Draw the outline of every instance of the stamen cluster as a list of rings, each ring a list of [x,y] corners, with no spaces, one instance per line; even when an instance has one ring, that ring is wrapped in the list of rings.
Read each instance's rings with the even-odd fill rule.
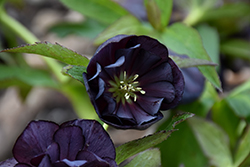
[[[133,75],[128,77],[126,72],[125,70],[122,74],[121,72],[119,79],[116,75],[115,77],[115,81],[109,81],[109,82],[111,86],[108,91],[113,93],[113,97],[115,97],[117,102],[123,101],[122,102],[124,105],[126,101],[127,102],[130,103],[132,102],[131,98],[133,98],[133,101],[136,102],[137,98],[138,98],[137,93],[145,94],[146,92],[140,87],[139,86],[139,82],[135,80],[140,76],[137,74]]]

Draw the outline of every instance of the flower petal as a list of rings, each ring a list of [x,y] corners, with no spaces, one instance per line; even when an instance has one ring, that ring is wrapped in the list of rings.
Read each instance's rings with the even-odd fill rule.
[[[153,116],[145,112],[141,107],[134,103],[129,105],[128,105],[136,121],[139,126],[146,123],[147,122],[149,122],[157,118],[157,116]]]
[[[84,160],[77,160],[71,161],[67,159],[64,159],[60,161],[64,163],[68,165],[66,166],[73,167],[78,167],[82,166],[88,162]]]
[[[48,155],[44,156],[44,157],[38,167],[53,167],[50,161],[50,159]]]
[[[77,155],[77,159],[82,159],[87,161],[88,162],[84,165],[87,167],[93,167],[100,166],[105,167],[105,166],[109,167],[109,163],[106,161],[102,159],[93,153],[85,150],[82,151],[78,153],[80,154]]]
[[[190,67],[192,68],[187,68],[181,69],[182,73],[184,77],[185,82],[185,86],[183,96],[181,102],[182,103],[188,103],[192,102],[198,98],[201,94],[202,93],[204,88],[205,79],[204,77],[196,67]]]
[[[84,144],[84,138],[82,134],[82,130],[80,127],[76,126],[70,126],[66,127],[63,127],[56,131],[55,135],[54,136],[54,141],[58,143],[60,148],[60,159],[63,160],[61,159],[75,160],[78,151],[82,149]]]
[[[11,167],[15,166],[18,162],[13,158],[10,158],[4,161],[0,162],[0,167]]]
[[[116,60],[120,57],[115,57],[115,54],[116,50],[120,49],[125,48],[126,45],[129,39],[133,37],[134,36],[118,35],[108,40],[101,45],[97,50],[95,54],[90,61],[88,66],[87,69],[87,73],[91,76],[93,76],[96,72],[96,63],[98,63],[103,67],[107,66],[116,62]],[[105,55],[105,58],[102,57]]]
[[[166,63],[163,63],[151,70],[144,75],[139,77],[138,80],[140,84],[141,85],[145,85],[150,83],[162,81],[166,81],[171,83],[173,82],[173,78],[172,69],[169,63],[168,62],[164,62]]]
[[[73,125],[81,127],[83,136],[85,137],[85,145],[83,149],[94,153],[98,156],[102,158],[104,157],[108,157],[112,159],[115,159],[115,148],[112,141],[109,136],[107,132],[105,131],[101,125],[101,124],[96,121],[92,120],[75,120],[73,121],[69,121],[62,125],[64,128],[64,126]]]
[[[165,100],[169,103],[173,101],[175,97],[175,90],[174,86],[170,83],[169,82],[165,82],[161,81],[162,82],[158,82],[147,85],[145,85],[141,88],[145,91],[146,91],[145,96],[153,97],[164,98],[164,100]]]
[[[165,45],[162,44],[158,41],[150,37],[146,36],[136,36],[132,38],[128,41],[127,47],[131,47],[136,45],[137,44],[141,44],[141,48],[142,48],[147,51],[152,53],[153,54],[158,56],[165,60],[169,59],[168,58],[168,51]]]
[[[137,102],[144,110],[144,111],[153,116],[154,115],[158,112],[159,112],[160,107],[162,102],[164,98],[149,97],[147,96],[138,96]]]
[[[60,155],[60,149],[58,143],[55,142],[53,143],[47,148],[46,153],[48,156],[49,154],[52,163],[59,159]]]
[[[31,121],[21,135],[18,138],[13,148],[13,154],[15,158],[18,162],[30,164],[30,160],[34,157],[38,155],[40,155],[46,151],[47,147],[53,143],[53,136],[54,132],[60,127],[55,123],[46,121]]]
[[[103,79],[99,78],[98,81],[99,81],[98,84],[99,88],[98,86],[99,90],[99,91],[95,98],[95,100],[99,98],[103,93],[105,90],[105,81],[104,83]]]
[[[175,97],[170,103],[168,99],[164,99],[163,101],[160,109],[163,110],[167,110],[176,107],[179,103],[182,98],[182,96],[184,91],[185,81],[184,83],[184,78],[179,68],[172,59],[169,58],[168,62],[172,68],[173,78],[174,76],[173,81],[174,81],[173,84],[175,91]]]
[[[26,164],[20,163],[17,164],[13,167],[31,167],[31,166]],[[9,166],[12,167],[14,166]],[[4,167],[5,167],[5,166],[4,165]],[[7,167],[7,166],[6,165],[6,167]]]

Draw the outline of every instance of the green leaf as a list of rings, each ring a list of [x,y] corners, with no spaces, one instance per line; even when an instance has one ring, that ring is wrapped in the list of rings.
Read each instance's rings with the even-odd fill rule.
[[[243,93],[238,94],[234,96],[229,96],[225,99],[232,108],[237,115],[241,117],[244,117],[245,118],[250,116],[250,102],[249,104],[250,100],[250,90],[247,91]]]
[[[48,42],[38,42],[35,44],[29,45],[31,44],[24,45],[14,48],[2,50],[0,53],[3,52],[7,52],[26,53],[30,53],[37,54],[52,58],[56,59],[64,63],[72,65],[76,65],[87,66],[89,61],[89,59],[65,47],[58,44],[59,43],[53,44],[52,44]]]
[[[200,34],[202,39],[203,45],[208,54],[214,63],[220,64],[220,54],[219,45],[220,43],[219,39],[219,35],[216,29],[207,25],[203,24],[199,26],[198,25],[197,29],[199,33]]]
[[[144,3],[146,8],[148,19],[151,24],[155,29],[160,31],[164,30],[166,26],[167,26],[170,19],[171,14],[172,10],[173,2],[172,0],[144,0]]]
[[[165,45],[170,49],[179,54],[187,55],[191,58],[202,59],[206,60],[211,61],[211,59],[203,47],[201,39],[199,35],[196,30],[181,23],[175,23],[169,27],[160,37],[160,38]],[[200,66],[199,69],[202,73],[214,86],[220,90],[222,90],[221,88],[221,84],[218,76],[214,67],[208,66]]]
[[[83,84],[84,84],[83,78],[82,74],[83,76],[83,72],[86,72],[86,67],[82,66],[75,66],[69,65],[65,67],[64,67],[62,71],[62,73],[71,77],[74,79],[78,80],[79,81]]]
[[[250,42],[245,40],[237,39],[230,39],[232,40],[227,40],[227,41],[222,43],[220,48],[222,53],[226,55],[232,56],[236,58],[242,58],[242,59],[250,61]]]
[[[148,34],[153,30],[149,27],[143,26],[141,22],[138,19],[131,15],[128,15],[121,18],[115,22],[111,25],[105,30],[100,34],[99,34],[97,38],[95,39],[94,44],[99,45],[106,41],[106,40],[119,34],[134,35],[143,35]]]
[[[195,101],[191,103],[180,105],[178,107],[179,110],[187,112],[191,112],[199,116],[206,117],[208,113],[211,109],[215,102],[220,101],[220,99],[215,89],[211,84],[212,83],[206,82],[205,87],[201,96]]]
[[[79,118],[84,119],[92,119],[100,121],[99,120],[99,119],[92,104],[86,91],[86,88],[81,84],[70,84],[72,85],[67,84],[61,86],[60,90],[70,101],[75,111]]]
[[[19,84],[24,85],[21,83],[24,83],[33,86],[42,86],[57,87],[57,84],[47,72],[40,70],[28,68],[21,68],[13,66],[10,66],[0,65],[0,71],[2,71],[0,74],[0,78],[1,84],[8,86],[8,84],[6,85],[6,82],[10,84]]]
[[[161,157],[159,149],[155,148],[154,149],[150,149],[140,153],[130,162],[126,165],[123,167],[143,167],[141,166],[146,167],[157,167],[161,166],[161,160],[160,155]]]
[[[60,0],[62,3],[71,9],[76,11],[79,12],[85,16],[95,19],[98,21],[109,24],[114,22],[114,21],[127,14],[129,13],[123,8],[115,2],[111,0],[66,0]]]
[[[64,37],[71,34],[74,34],[78,36],[81,36],[93,39],[107,27],[103,24],[101,24],[101,23],[91,19],[87,19],[87,20],[81,23],[76,23],[66,22],[57,24],[51,27],[50,27],[49,31],[56,33],[59,37]]]
[[[189,113],[184,113],[173,117],[173,119],[166,129],[167,130],[157,132],[151,135],[126,143],[116,148],[116,162],[119,164],[128,158],[136,154],[152,147],[162,142],[167,139],[172,132],[175,131],[175,126],[187,119],[193,116],[193,114]]]
[[[180,163],[181,164],[186,167],[202,167],[207,166],[208,159],[207,161],[207,159],[203,153],[192,131],[186,121],[181,124],[177,126],[179,130],[175,132],[170,136],[166,142],[163,142],[156,146],[159,147],[161,152],[161,156],[162,166],[165,167],[180,167]],[[164,124],[168,124],[167,120],[161,125],[159,129],[164,129]]]
[[[212,115],[211,115],[214,122],[218,124],[219,126],[223,128],[223,129],[228,135],[230,139],[230,144],[231,148],[234,148],[240,134],[238,133],[238,129],[240,121],[240,118],[236,116],[236,115],[232,109],[225,100],[223,100],[215,103],[212,109]]]
[[[249,156],[250,152],[250,128],[248,127],[245,134],[244,135],[240,141],[238,148],[235,155],[235,159],[234,166],[236,167],[240,166],[241,163]],[[248,163],[247,167],[249,165]]]
[[[210,160],[211,164],[212,165],[220,167],[232,167],[233,165],[233,161],[231,155],[232,157],[228,144],[228,140],[227,136],[223,130],[215,124],[211,122],[209,122],[204,119],[198,118],[194,118],[189,121],[188,121],[191,126],[198,141],[204,152]]]
[[[245,83],[241,85],[233,90],[231,92],[225,99],[237,115],[241,117],[245,117],[245,118],[250,116],[250,102],[249,104],[250,98],[250,80]]]
[[[199,66],[203,66],[205,65],[210,66],[214,66],[218,65],[210,61],[202,59],[198,59],[185,57],[171,56],[170,54],[170,58],[174,60],[174,61],[178,66],[180,68],[185,68]]]
[[[218,19],[228,19],[239,18],[243,18],[249,15],[250,13],[250,7],[248,3],[240,2],[236,3],[228,3],[218,8],[213,8],[208,11],[202,15],[201,20],[202,21],[206,21]]]

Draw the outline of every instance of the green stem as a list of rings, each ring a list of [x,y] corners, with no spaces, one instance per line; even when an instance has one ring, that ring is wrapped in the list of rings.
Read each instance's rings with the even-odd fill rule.
[[[17,21],[11,17],[4,11],[2,6],[1,5],[0,12],[0,23],[5,26],[14,33],[21,38],[26,42],[32,44],[36,42],[41,41],[35,37],[30,31]],[[53,73],[58,81],[61,83],[65,83],[68,79],[68,77],[63,76],[61,73],[62,66],[55,60],[47,57],[42,56],[43,59],[47,65]]]
[[[203,15],[204,13],[203,9],[201,8],[196,8],[192,10],[184,20],[183,22],[189,26],[192,26],[198,23]]]

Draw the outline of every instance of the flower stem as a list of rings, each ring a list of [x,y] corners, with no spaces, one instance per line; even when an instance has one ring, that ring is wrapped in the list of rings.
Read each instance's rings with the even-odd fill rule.
[[[18,36],[26,42],[32,44],[36,42],[41,41],[35,37],[30,31],[17,21],[11,17],[4,11],[3,6],[1,6],[0,9],[0,23],[3,25]],[[42,58],[53,73],[58,81],[61,83],[65,83],[68,79],[68,77],[64,76],[61,74],[61,70],[62,66],[55,60],[47,57],[42,56]]]

